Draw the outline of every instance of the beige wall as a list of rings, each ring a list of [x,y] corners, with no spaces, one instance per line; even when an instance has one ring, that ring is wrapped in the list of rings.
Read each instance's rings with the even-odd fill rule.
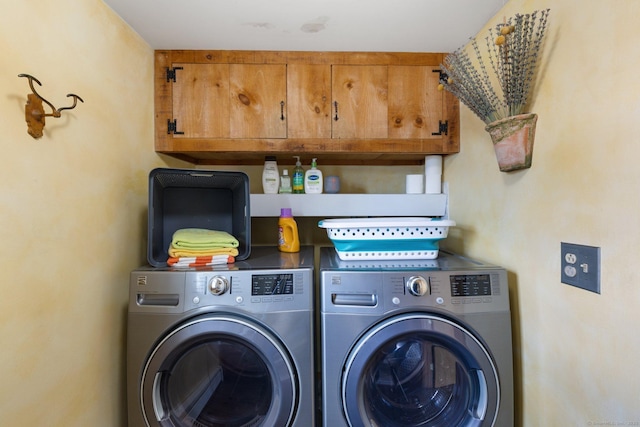
[[[531,110],[539,114],[532,169],[507,174],[499,172],[490,140],[481,121],[464,108],[462,112],[462,153],[446,158],[444,172],[451,189],[451,216],[458,222],[447,244],[474,256],[500,263],[509,269],[517,329],[517,373],[524,427],[553,426],[624,425],[637,425],[640,421],[640,340],[637,329],[640,324],[640,270],[635,266],[640,244],[639,198],[640,170],[637,163],[640,155],[640,28],[637,24],[640,8],[638,0],[596,1],[570,0],[510,0],[489,25],[502,21],[502,17],[551,7],[550,24],[539,87]],[[561,241],[601,247],[601,296],[560,283],[560,245]]]
[[[0,0],[0,63],[0,144],[4,159],[0,168],[0,367],[0,425],[8,427],[37,426],[99,426],[110,427],[126,425],[124,401],[124,354],[125,320],[129,271],[145,261],[147,174],[152,167],[165,164],[153,151],[153,51],[99,0],[14,1]],[[42,82],[39,92],[57,107],[71,105],[65,94],[75,92],[86,101],[57,119],[47,117],[44,136],[37,141],[27,134],[24,110],[29,81],[16,77],[20,73],[32,74]]]

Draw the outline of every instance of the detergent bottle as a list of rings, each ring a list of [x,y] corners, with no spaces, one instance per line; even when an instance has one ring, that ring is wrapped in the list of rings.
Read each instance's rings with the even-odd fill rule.
[[[278,249],[282,252],[299,252],[300,246],[297,224],[293,216],[290,208],[281,208],[281,214],[278,221]]]

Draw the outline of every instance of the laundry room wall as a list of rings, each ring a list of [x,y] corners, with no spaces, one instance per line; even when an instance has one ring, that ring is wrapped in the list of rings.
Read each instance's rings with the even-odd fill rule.
[[[2,54],[0,73],[0,144],[2,152],[0,203],[0,345],[0,426],[114,427],[126,425],[124,387],[125,321],[129,271],[145,261],[147,174],[151,168],[168,164],[153,151],[153,51],[100,0],[13,1],[0,0],[0,50]],[[76,93],[85,100],[73,110],[62,112],[62,118],[47,117],[43,137],[37,140],[27,134],[24,106],[29,88],[27,79],[17,77],[21,73],[32,74],[43,84],[36,89],[58,108],[71,105],[66,93]]]
[[[635,266],[640,240],[639,199],[640,171],[637,160],[640,155],[640,52],[639,1],[631,0],[585,2],[580,0],[510,0],[481,33],[481,46],[487,30],[507,17],[545,8],[551,8],[547,38],[531,110],[539,115],[531,169],[509,173],[499,173],[489,136],[484,130],[484,124],[463,106],[461,114],[461,153],[445,158],[444,173],[451,190],[450,211],[457,223],[446,244],[467,254],[504,265],[510,272],[516,338],[516,383],[518,390],[519,424],[527,427],[546,426],[634,425],[640,424],[640,374],[637,368],[640,343],[636,326],[640,324],[640,270]],[[601,295],[560,283],[560,242],[601,247]]]

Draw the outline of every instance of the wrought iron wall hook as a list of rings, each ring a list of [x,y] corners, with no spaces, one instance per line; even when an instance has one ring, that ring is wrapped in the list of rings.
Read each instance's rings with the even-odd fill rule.
[[[61,117],[61,111],[75,108],[78,100],[84,102],[82,98],[75,94],[67,94],[67,97],[73,97],[73,104],[70,106],[56,109],[53,104],[37,93],[33,84],[34,80],[39,86],[43,86],[38,79],[28,74],[19,74],[18,77],[25,77],[28,79],[30,88],[32,93],[27,95],[27,102],[25,106],[25,118],[28,125],[28,133],[35,139],[42,137],[45,124],[45,116],[53,117],[57,118]],[[45,113],[43,106],[43,102],[47,104],[51,109],[52,113]]]

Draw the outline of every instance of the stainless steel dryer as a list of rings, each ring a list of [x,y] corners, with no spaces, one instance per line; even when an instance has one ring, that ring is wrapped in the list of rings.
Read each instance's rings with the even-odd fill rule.
[[[323,425],[329,427],[398,427],[513,426],[513,377],[511,323],[507,276],[504,269],[480,263],[441,251],[435,260],[387,261],[341,261],[333,248],[321,248],[320,269],[320,303]]]
[[[143,268],[131,272],[128,328],[127,371],[128,413],[129,427],[166,426],[266,426],[308,427],[314,425],[313,274],[313,247],[303,247],[298,254],[280,253],[277,248],[254,247],[248,260],[225,266],[202,269],[173,270],[168,268]]]

